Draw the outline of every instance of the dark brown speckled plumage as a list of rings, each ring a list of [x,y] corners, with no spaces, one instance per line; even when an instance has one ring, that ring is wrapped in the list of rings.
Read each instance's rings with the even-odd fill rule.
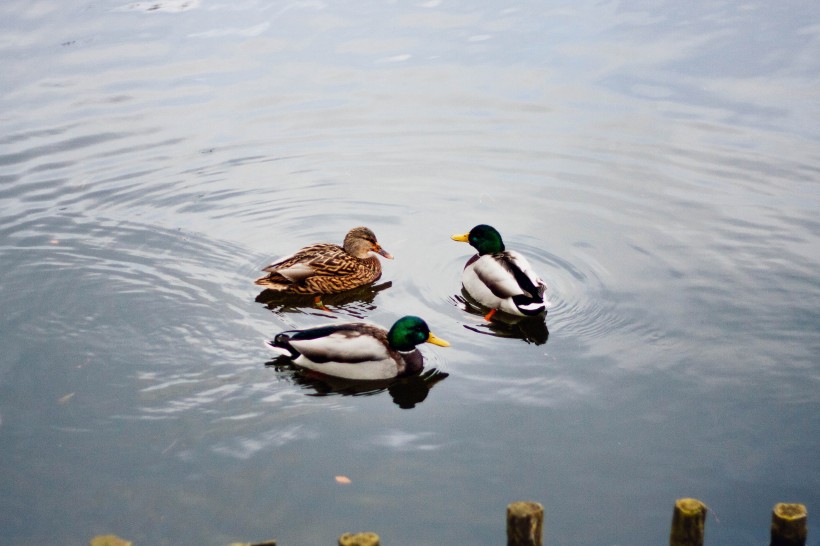
[[[297,294],[329,294],[341,292],[374,282],[381,276],[380,260],[370,253],[376,253],[389,259],[393,259],[391,255],[380,246],[374,233],[367,227],[352,228],[347,234],[342,247],[328,243],[315,244],[301,249],[294,254],[283,258],[263,269],[268,274],[255,280],[256,284],[275,291]]]

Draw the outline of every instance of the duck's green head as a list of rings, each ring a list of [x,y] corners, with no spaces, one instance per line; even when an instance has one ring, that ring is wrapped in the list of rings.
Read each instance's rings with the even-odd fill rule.
[[[428,326],[425,321],[418,317],[414,316],[405,316],[394,323],[387,335],[389,345],[394,349],[400,351],[411,351],[418,345],[422,343],[427,342],[444,347],[449,346],[449,343],[431,333]]]
[[[480,224],[471,229],[469,233],[453,235],[451,238],[456,241],[467,242],[477,250],[480,255],[490,254],[504,251],[505,247],[500,234],[496,229],[491,226],[484,224]]]

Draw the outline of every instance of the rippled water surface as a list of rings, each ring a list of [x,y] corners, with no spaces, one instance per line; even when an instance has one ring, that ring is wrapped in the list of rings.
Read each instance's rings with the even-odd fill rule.
[[[283,545],[332,544],[345,531],[375,530],[386,544],[503,544],[506,503],[534,499],[546,506],[546,542],[557,545],[656,544],[666,541],[674,499],[692,495],[710,506],[709,544],[766,544],[771,507],[777,502],[803,502],[813,522],[820,505],[820,130],[820,16],[814,3],[654,2],[274,2],[246,1],[70,2],[5,0],[0,7],[0,344],[0,533],[3,545],[83,544],[96,534],[116,533],[139,544],[214,544],[275,538]],[[420,314],[452,348],[424,346],[426,373],[398,383],[365,387],[323,380],[275,365],[262,341],[283,329],[362,319],[387,325],[403,314]],[[393,256],[376,286],[324,300],[332,314],[302,304],[268,300],[251,282],[269,261],[313,242],[338,242],[355,225],[368,225]],[[472,249],[449,239],[479,223],[497,226],[508,246],[525,254],[549,285],[546,322],[485,322],[460,293],[460,272]]]

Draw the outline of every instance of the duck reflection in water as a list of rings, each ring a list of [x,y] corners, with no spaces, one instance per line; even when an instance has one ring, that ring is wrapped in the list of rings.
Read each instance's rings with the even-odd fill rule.
[[[487,312],[486,308],[474,300],[466,290],[462,287],[461,294],[452,296],[455,303],[465,311],[483,319],[475,324],[466,324],[464,328],[481,334],[509,338],[517,338],[536,345],[543,345],[548,341],[549,331],[543,315],[534,317],[525,317],[515,316],[505,313],[494,313],[492,321],[483,320]]]
[[[279,357],[265,364],[280,372],[291,372],[290,379],[296,384],[311,392],[306,395],[320,397],[336,395],[347,396],[372,396],[387,391],[396,405],[403,409],[411,409],[425,400],[433,386],[447,378],[449,374],[433,368],[414,375],[387,380],[373,381],[361,381],[338,378],[299,368],[293,364],[291,360],[285,357]]]
[[[308,309],[318,316],[326,316],[330,313],[337,311],[356,318],[363,318],[376,309],[376,305],[373,303],[377,295],[382,291],[392,287],[392,281],[387,281],[374,285],[367,285],[341,293],[324,295],[321,300],[322,306],[318,308],[314,296],[307,295],[283,293],[275,290],[265,289],[256,296],[255,301],[262,304],[270,310],[278,314],[287,313],[301,313]]]

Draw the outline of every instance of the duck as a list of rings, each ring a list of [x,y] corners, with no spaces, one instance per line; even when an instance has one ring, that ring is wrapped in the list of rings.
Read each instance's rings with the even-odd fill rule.
[[[276,292],[292,294],[306,294],[315,295],[318,303],[322,294],[332,294],[346,291],[374,282],[380,278],[382,270],[380,261],[374,254],[393,260],[392,255],[380,246],[373,231],[367,227],[359,226],[348,231],[341,246],[330,243],[319,243],[302,248],[293,254],[282,258],[262,269],[267,274],[256,279],[254,283]]]
[[[491,310],[484,317],[488,322],[497,311],[516,316],[531,317],[546,314],[546,305],[543,295],[546,289],[546,284],[535,272],[525,257],[516,251],[506,250],[501,235],[494,227],[484,224],[478,224],[467,233],[451,235],[452,240],[469,243],[478,252],[467,261],[462,272],[462,284],[466,292],[480,304]]]
[[[343,323],[282,332],[265,342],[268,347],[297,366],[326,375],[353,380],[384,380],[416,374],[423,369],[423,356],[416,346],[425,342],[448,348],[449,343],[433,334],[424,320],[416,316],[409,315],[398,319],[388,331],[377,325],[365,322]]]

